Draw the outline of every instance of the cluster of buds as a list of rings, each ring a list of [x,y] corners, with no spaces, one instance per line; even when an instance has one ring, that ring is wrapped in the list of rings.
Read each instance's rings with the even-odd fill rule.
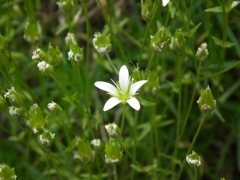
[[[41,110],[38,105],[39,104],[34,104],[30,107],[29,114],[29,120],[30,126],[32,129],[34,133],[36,133],[43,130],[44,126],[46,121]]]
[[[88,163],[92,161],[94,157],[94,151],[92,151],[90,144],[88,141],[86,142],[82,139],[81,138],[77,138],[77,143],[76,141],[77,145],[78,151],[74,153],[74,158],[79,159],[84,163]]]
[[[106,144],[105,151],[105,162],[109,164],[115,164],[121,161],[123,153],[122,152],[121,146],[119,142],[117,142],[119,141],[111,138],[110,139],[108,144]]]
[[[153,7],[153,3],[152,0],[145,0],[145,2],[142,1],[144,0],[141,0],[141,15],[143,19],[143,20],[148,21],[151,19],[152,15],[152,11],[154,6]]]
[[[182,33],[182,29],[177,29],[175,32],[174,36],[172,37],[171,38],[169,46],[170,48],[171,49],[178,53],[181,53],[185,47],[186,41],[186,40],[183,35]]]
[[[195,151],[191,151],[193,152],[187,156],[186,155],[186,160],[189,165],[193,168],[198,168],[201,164],[201,158]]]
[[[74,6],[74,1],[72,0],[59,0],[59,2],[57,2],[57,4],[60,10],[65,13],[70,13]]]
[[[202,43],[199,48],[198,48],[196,53],[196,57],[199,61],[203,61],[207,59],[209,52],[208,54],[207,43]]]
[[[161,52],[164,48],[165,46],[166,48],[166,43],[168,42],[171,35],[169,31],[166,28],[162,27],[161,27],[154,36],[150,36],[151,40],[150,43],[151,47],[154,51]]]
[[[216,106],[216,100],[214,100],[214,98],[212,94],[211,90],[208,85],[208,87],[202,92],[202,93],[198,101],[197,102],[202,113],[209,114],[213,112],[215,110]]]
[[[40,31],[38,27],[37,23],[33,22],[27,22],[25,26],[24,35],[25,36],[23,36],[25,40],[31,43],[33,43],[39,40],[40,35]]]
[[[16,180],[17,176],[16,176],[14,168],[10,168],[10,167],[4,164],[2,165],[0,165],[0,180]]]
[[[45,129],[43,129],[43,133],[39,135],[39,138],[38,139],[41,146],[42,144],[42,147],[47,148],[49,148],[51,146],[54,139],[55,134],[51,133],[49,130]]]
[[[68,60],[72,63],[70,64],[74,67],[79,67],[83,61],[84,59],[83,48],[80,48],[78,45],[74,44],[70,44],[70,51],[68,53]]]
[[[61,115],[63,110],[62,109],[57,103],[53,102],[52,102],[48,104],[48,108],[50,111],[54,116],[60,116]]]
[[[108,36],[104,36],[99,32],[94,34],[93,43],[94,48],[100,53],[103,54],[107,53],[111,50],[112,46],[110,40],[110,34],[106,35]]]

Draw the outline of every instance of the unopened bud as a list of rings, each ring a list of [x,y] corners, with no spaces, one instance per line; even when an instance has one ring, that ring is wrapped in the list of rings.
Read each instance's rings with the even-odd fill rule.
[[[48,63],[52,65],[53,66],[61,66],[63,62],[63,56],[61,52],[56,45],[55,49],[54,46],[53,48],[51,44],[49,44],[48,49]]]
[[[154,36],[150,36],[151,38],[150,44],[152,49],[153,50],[158,52],[162,52],[162,51],[166,45],[166,44],[169,40],[170,34],[168,30],[165,28],[163,27],[162,26]]]
[[[49,148],[51,146],[54,139],[55,134],[51,133],[49,130],[45,129],[44,129],[42,134],[40,134],[38,140],[39,138],[39,143],[45,148]]]
[[[68,33],[65,39],[66,44],[69,46],[72,44],[75,45],[77,45],[76,38],[74,34],[72,33]]]
[[[37,24],[33,22],[27,22],[26,27],[25,25],[24,35],[23,37],[29,42],[33,43],[37,41],[38,40],[39,40],[40,33],[38,29]]]
[[[22,108],[18,108],[13,106],[10,106],[9,109],[9,114],[12,116],[17,116],[21,115],[22,111]]]
[[[170,46],[169,44],[170,49],[174,50],[175,51],[179,54],[180,53],[184,50],[185,46],[186,40],[182,34],[182,29],[177,29],[175,32],[174,36],[171,39]]]
[[[196,53],[196,56],[199,61],[203,61],[207,59],[209,52],[208,54],[207,43],[202,43],[198,49]]]
[[[93,43],[94,48],[100,53],[103,54],[108,53],[111,49],[112,46],[110,40],[110,34],[106,35],[108,36],[104,36],[99,32],[94,34]]]
[[[215,110],[216,106],[216,100],[214,100],[211,90],[208,85],[208,87],[202,92],[202,93],[198,101],[197,102],[201,111],[206,114],[210,114],[211,113]]]
[[[49,56],[45,51],[40,48],[36,47],[36,49],[37,50],[33,51],[32,59],[34,60],[41,61],[48,61],[49,57],[47,56]]]
[[[16,180],[17,176],[16,177],[15,172],[14,168],[10,168],[10,167],[4,164],[2,165],[0,165],[0,180]]]
[[[91,161],[93,159],[94,155],[90,146],[90,143],[87,141],[86,143],[83,139],[79,138],[78,137],[77,144],[78,151],[79,152],[75,153],[74,158],[76,158],[80,159],[83,163],[87,163]]]
[[[111,138],[112,139],[110,139],[108,144],[106,144],[105,149],[105,162],[109,164],[115,164],[122,160],[122,155],[123,155],[121,147],[118,141]]]
[[[105,128],[109,136],[110,137],[114,139],[119,139],[117,138],[121,137],[121,131],[119,127],[118,128],[117,124],[113,123],[111,124],[105,125]]]
[[[60,116],[61,115],[63,110],[62,109],[57,103],[53,102],[52,102],[48,104],[48,108],[54,116]]]
[[[37,65],[42,74],[47,76],[51,76],[53,74],[53,70],[54,71],[52,66],[44,61],[42,61],[37,64],[39,65]]]
[[[91,145],[93,146],[95,151],[101,154],[103,151],[104,153],[104,146],[100,139],[95,139],[91,141]]]
[[[12,89],[8,89],[8,92],[4,94],[5,99],[9,99],[8,100],[12,106],[18,107],[22,107],[23,103],[23,101],[21,95],[16,91],[15,87],[10,88]]]
[[[39,104],[33,104],[30,108],[29,113],[29,117],[30,125],[32,129],[34,132],[35,133],[36,133],[43,130],[44,125],[46,120],[45,120],[41,110],[38,105]]]
[[[193,152],[187,156],[186,155],[186,160],[189,165],[193,168],[198,168],[201,164],[201,158],[195,151],[191,151]]]
[[[82,63],[84,59],[83,48],[80,48],[78,45],[70,44],[70,49],[68,53],[68,60],[72,63],[70,64],[74,67],[79,67]]]
[[[74,6],[74,1],[72,0],[59,0],[59,2],[57,2],[57,4],[60,10],[65,13],[70,13]]]
[[[153,4],[152,0],[145,0],[143,3],[143,0],[141,0],[141,15],[143,19],[143,20],[148,21],[152,18]]]

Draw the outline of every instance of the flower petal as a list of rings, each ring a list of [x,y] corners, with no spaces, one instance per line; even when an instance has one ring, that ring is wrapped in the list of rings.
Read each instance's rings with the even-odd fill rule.
[[[134,95],[139,88],[144,84],[149,81],[145,80],[140,80],[142,81],[135,82],[135,83],[131,85],[130,91],[130,95]]]
[[[140,105],[139,101],[135,98],[131,97],[133,98],[131,98],[128,100],[127,101],[128,104],[134,109],[138,111],[140,109]]]
[[[117,88],[111,84],[106,82],[100,81],[98,81],[94,83],[95,86],[100,89],[106,91],[112,95],[115,96],[119,95],[118,94]]]
[[[112,108],[121,102],[120,100],[115,97],[112,97],[105,103],[103,111],[106,111]]]
[[[164,6],[166,6],[169,2],[171,0],[162,0],[163,7]]]
[[[119,82],[121,89],[125,92],[128,90],[129,82],[130,84],[129,79],[129,73],[127,68],[124,64],[120,69],[119,74]]]

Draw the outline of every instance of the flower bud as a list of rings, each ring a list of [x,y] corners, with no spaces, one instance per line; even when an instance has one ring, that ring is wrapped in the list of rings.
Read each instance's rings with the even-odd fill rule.
[[[175,51],[180,54],[184,49],[185,47],[186,40],[182,34],[182,29],[177,29],[175,32],[174,36],[171,39],[170,46],[169,44],[170,49],[174,50]]]
[[[62,109],[57,103],[53,102],[48,104],[48,108],[54,116],[60,116],[61,115],[63,110]]]
[[[7,111],[8,107],[6,102],[4,98],[0,95],[0,112],[4,112]]]
[[[29,117],[30,125],[34,133],[36,133],[40,131],[42,131],[43,128],[45,124],[45,120],[41,110],[38,105],[37,103],[35,104],[33,104],[30,108],[29,113]]]
[[[48,61],[49,57],[49,55],[44,51],[40,48],[35,47],[37,48],[36,49],[33,53],[32,58],[33,60],[42,61]]]
[[[8,92],[4,94],[5,99],[9,99],[8,100],[12,106],[19,107],[23,106],[23,101],[21,95],[16,91],[15,87],[10,88],[12,89],[8,89]]]
[[[89,142],[87,141],[86,143],[83,139],[79,138],[78,137],[77,144],[78,151],[74,156],[74,158],[76,158],[80,159],[83,163],[87,163],[91,161],[93,159],[94,155],[91,148]]]
[[[152,18],[153,5],[152,0],[145,0],[145,2],[142,1],[144,0],[141,0],[141,15],[143,19],[143,20],[148,21]]]
[[[0,180],[16,180],[17,176],[16,177],[15,172],[14,168],[10,168],[10,167],[4,164],[2,165],[0,165]]]
[[[65,13],[70,13],[74,6],[74,1],[72,0],[59,0],[59,2],[57,2],[57,4],[60,10]]]
[[[121,137],[121,131],[119,127],[114,123],[106,125],[105,124],[105,128],[109,136],[110,137],[114,139],[117,139]]]
[[[208,85],[208,87],[202,92],[202,93],[198,101],[197,102],[201,111],[203,112],[201,113],[209,114],[213,112],[215,110],[216,106],[216,100],[214,100],[211,90]]]
[[[53,74],[53,70],[54,71],[52,66],[44,61],[42,61],[37,64],[39,65],[37,65],[42,74],[47,76],[51,76]]]
[[[190,153],[187,157],[186,155],[186,160],[189,165],[193,168],[198,168],[201,164],[201,157],[194,151],[193,150],[191,155]]]
[[[118,141],[111,138],[109,141],[109,144],[106,144],[105,149],[105,162],[109,164],[115,164],[122,160],[122,155],[123,155],[121,147]]]
[[[154,36],[150,36],[151,38],[150,44],[152,49],[153,50],[159,52],[161,52],[166,45],[167,41],[168,42],[170,36],[170,32],[165,28],[163,27],[162,26]]]
[[[70,64],[74,67],[79,67],[83,61],[84,59],[83,48],[80,48],[78,45],[70,44],[70,51],[68,53],[68,60],[72,63]]]
[[[69,46],[72,44],[75,45],[77,45],[77,43],[75,35],[72,33],[68,33],[65,39],[66,44]]]
[[[55,47],[55,48],[50,45],[52,44],[49,44],[48,49],[48,56],[49,54],[48,59],[48,63],[52,65],[53,66],[61,66],[63,62],[63,56],[61,52],[58,48],[59,47]]]
[[[94,48],[100,53],[103,54],[108,53],[111,49],[112,46],[110,40],[110,34],[106,35],[108,36],[104,36],[99,32],[94,34],[93,43]]]
[[[95,139],[91,141],[91,144],[94,148],[95,152],[98,152],[99,154],[103,154],[101,153],[104,152],[104,146],[100,139]]]
[[[23,36],[25,40],[31,43],[33,43],[37,41],[38,40],[39,40],[40,33],[38,29],[37,24],[33,22],[27,22],[25,26],[24,35],[25,36]]]
[[[38,139],[40,144],[45,148],[49,148],[51,146],[54,139],[55,134],[52,134],[49,130],[45,129],[44,129],[42,134],[40,134]]]
[[[10,107],[9,108],[9,114],[12,116],[17,116],[21,115],[22,111],[22,109],[21,108],[17,108],[17,107],[12,106]]]
[[[207,59],[209,52],[208,54],[207,44],[206,43],[202,43],[198,49],[196,53],[196,57],[199,61],[203,61]]]

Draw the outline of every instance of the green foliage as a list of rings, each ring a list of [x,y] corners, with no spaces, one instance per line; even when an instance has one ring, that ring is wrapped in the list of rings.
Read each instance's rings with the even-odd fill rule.
[[[0,1],[0,112],[0,179],[36,180],[55,179],[112,179],[116,180],[153,179],[167,180],[194,179],[228,179],[237,180],[240,176],[240,135],[239,81],[240,48],[239,41],[240,33],[239,8],[240,1],[227,0],[209,1],[204,0],[192,1],[171,0],[165,7],[166,0],[155,1],[151,0],[131,1],[127,0],[115,1],[64,0],[52,1],[8,0]],[[187,164],[186,157],[192,152],[194,152],[189,162],[198,169],[191,169]],[[120,105],[102,111],[106,102]],[[122,66],[124,74],[118,71]],[[98,89],[94,84],[103,87]]]

